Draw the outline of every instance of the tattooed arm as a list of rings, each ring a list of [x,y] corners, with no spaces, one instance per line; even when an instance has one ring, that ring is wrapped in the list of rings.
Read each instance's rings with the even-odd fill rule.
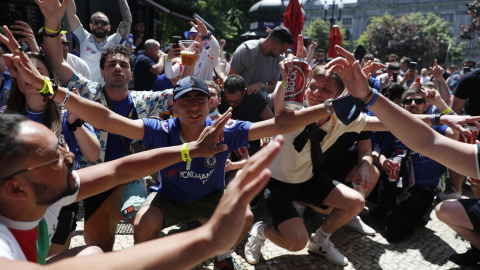
[[[118,28],[117,32],[119,32],[122,37],[126,40],[128,37],[130,33],[131,24],[132,22],[132,18],[130,10],[128,5],[127,0],[118,0],[122,17],[122,20],[119,25]]]

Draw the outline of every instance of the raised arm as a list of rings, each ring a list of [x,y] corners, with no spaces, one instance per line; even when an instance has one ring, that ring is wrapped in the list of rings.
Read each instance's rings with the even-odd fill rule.
[[[446,104],[450,104],[451,103],[451,99],[450,90],[443,76],[443,69],[441,66],[437,64],[437,59],[435,59],[434,62],[433,67],[430,68],[430,70],[435,79],[436,83],[438,87],[438,90],[442,99],[444,100]]]
[[[390,131],[408,147],[413,150],[419,152],[428,156],[448,167],[463,174],[474,177],[478,177],[476,161],[476,146],[466,144],[454,141],[439,134],[416,118],[411,114],[393,103],[381,95],[378,95],[376,100],[369,109],[376,115]],[[351,94],[355,97],[363,100],[372,91],[369,87],[365,75],[353,55],[339,46],[336,46],[337,52],[346,58],[336,58],[327,64],[328,72],[336,71],[341,77]],[[367,103],[372,100],[373,94],[372,97],[368,98]],[[472,121],[479,120],[472,117]]]
[[[56,71],[58,77],[62,85],[68,84],[73,74],[74,70],[63,58],[60,37],[59,35],[56,37],[44,37],[45,53],[52,63]],[[60,29],[61,21],[66,9],[68,18],[68,12],[71,4],[75,10],[75,4],[73,0],[65,0],[61,5],[58,0],[35,0],[45,18],[45,26],[50,29],[55,30]],[[73,16],[78,20],[74,10]],[[79,20],[77,25],[80,25]],[[69,23],[72,25],[69,19]]]
[[[72,32],[82,25],[79,19],[76,14],[76,7],[75,0],[68,0],[66,1],[65,1],[61,4],[66,4],[66,14],[69,25]],[[34,0],[38,3],[40,1],[36,0]],[[45,17],[46,19],[48,18],[46,17]]]
[[[130,33],[130,30],[132,22],[132,18],[129,7],[127,1],[128,0],[118,0],[119,5],[121,14],[122,16],[122,20],[119,25],[117,31],[123,38],[123,39],[127,40]]]

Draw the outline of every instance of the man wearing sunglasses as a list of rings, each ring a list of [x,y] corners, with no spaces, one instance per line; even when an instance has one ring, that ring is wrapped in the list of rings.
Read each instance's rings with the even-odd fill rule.
[[[63,57],[72,68],[81,74],[86,78],[89,80],[92,80],[92,77],[89,66],[87,64],[84,60],[77,56],[68,52],[68,49],[70,42],[67,38],[65,33],[61,33],[60,35],[60,39],[62,44],[62,47]]]
[[[91,34],[84,28],[76,14],[76,6],[74,0],[69,0],[66,10],[66,14],[73,36],[80,45],[80,58],[86,61],[90,69],[92,76],[92,80],[104,84],[105,82],[101,75],[99,62],[101,54],[108,47],[119,44],[122,39],[127,40],[129,35],[132,19],[128,4],[126,0],[118,0],[122,17],[122,20],[119,25],[116,33],[109,36],[108,35],[111,28],[108,17],[103,13],[98,11],[91,16],[90,23]]]
[[[430,214],[433,209],[433,202],[435,194],[435,190],[438,184],[442,170],[441,165],[437,162],[419,153],[411,151],[415,181],[415,185],[409,189],[410,195],[407,199],[402,201],[394,206],[387,220],[386,232],[387,238],[391,241],[399,241],[409,236],[418,228],[422,228],[427,224]],[[402,95],[403,104],[405,109],[413,114],[422,114],[426,111],[427,105],[427,101],[437,107],[439,111],[444,111],[449,108],[436,90],[425,90],[425,92],[417,88],[411,88]],[[388,175],[396,168],[392,158],[405,153],[409,149],[389,131],[384,139],[381,149],[380,162]],[[445,136],[453,139],[457,139],[459,134],[445,125],[435,126],[431,128]]]

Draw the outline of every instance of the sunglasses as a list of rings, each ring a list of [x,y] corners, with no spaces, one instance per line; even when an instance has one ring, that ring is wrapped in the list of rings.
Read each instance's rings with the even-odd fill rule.
[[[69,46],[70,42],[71,41],[64,41],[63,40],[62,45],[67,46]]]
[[[423,98],[416,98],[414,99],[404,99],[403,101],[404,105],[411,105],[414,100],[416,105],[420,105],[425,103],[425,99]]]
[[[91,24],[95,26],[99,25],[100,24],[101,26],[105,26],[109,25],[109,22],[105,20],[104,20],[95,19],[91,21]]]

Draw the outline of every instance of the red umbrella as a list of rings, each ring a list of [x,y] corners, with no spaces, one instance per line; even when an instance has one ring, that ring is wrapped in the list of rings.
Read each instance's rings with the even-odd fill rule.
[[[290,0],[288,5],[284,14],[284,26],[289,29],[292,35],[295,39],[295,43],[293,44],[293,48],[296,53],[296,48],[297,44],[296,37],[301,33],[303,29],[304,17],[298,0]]]
[[[340,47],[342,44],[342,36],[339,28],[338,25],[334,25],[332,28],[330,33],[328,37],[330,41],[329,42],[329,46],[328,50],[327,57],[331,58],[335,58],[339,56],[335,49],[335,45],[339,45]]]

